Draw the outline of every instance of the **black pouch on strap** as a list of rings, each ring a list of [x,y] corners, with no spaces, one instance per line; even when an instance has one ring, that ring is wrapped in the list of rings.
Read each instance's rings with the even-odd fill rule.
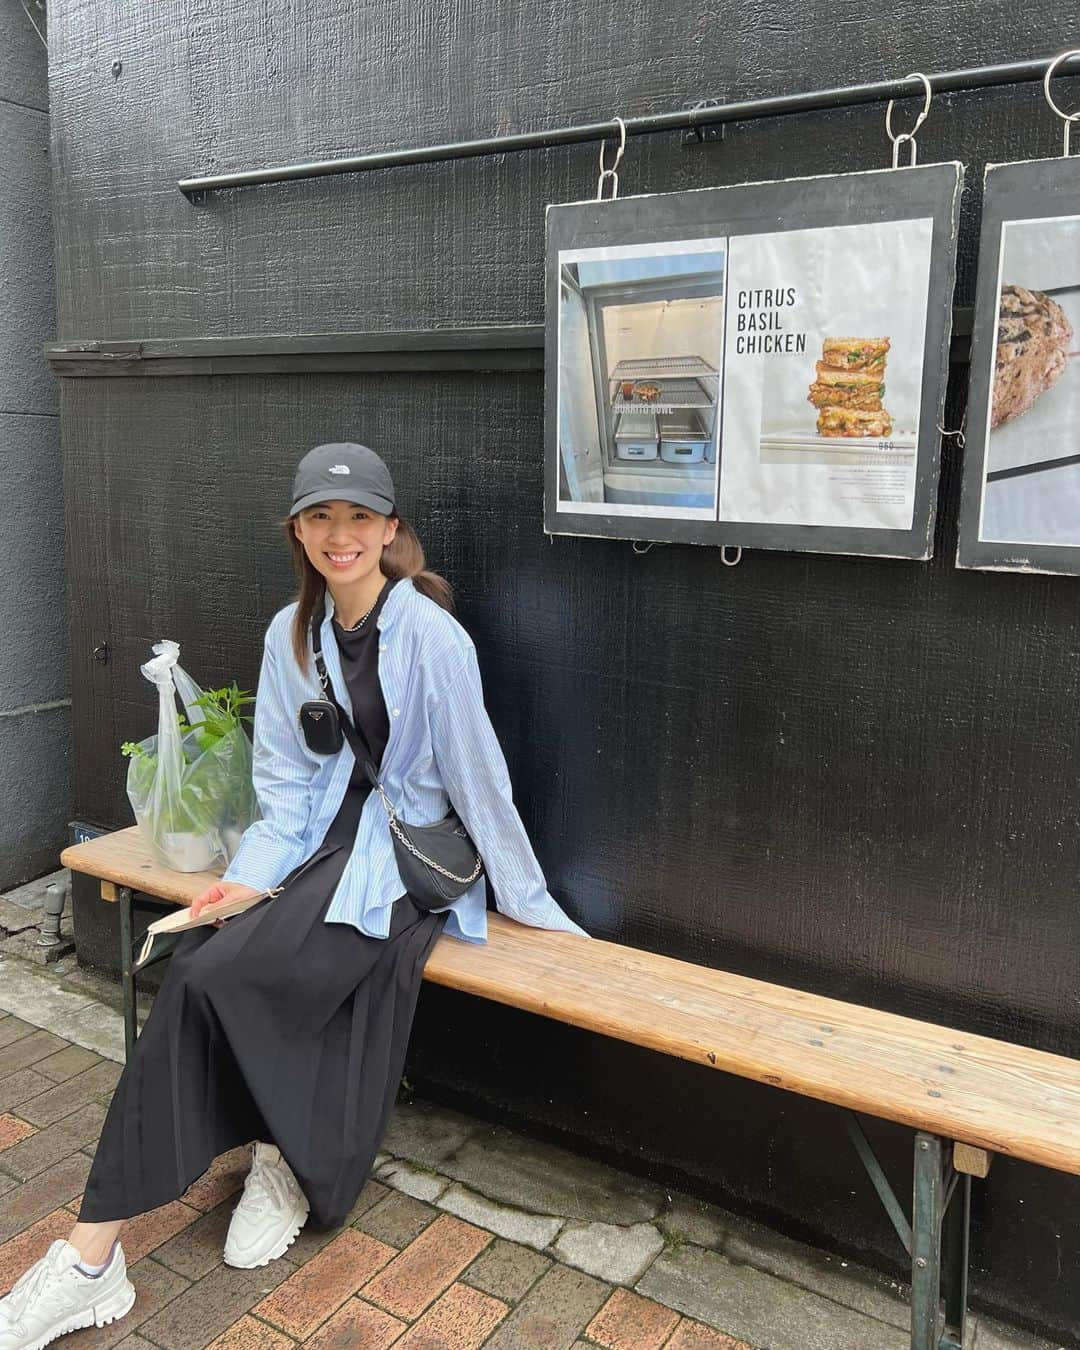
[[[409,894],[420,910],[440,910],[458,898],[484,874],[483,862],[457,812],[452,807],[440,821],[426,825],[413,825],[402,820],[380,782],[363,729],[355,725],[336,699],[321,651],[321,628],[325,611],[324,603],[318,606],[312,622],[313,649],[318,677],[327,698],[304,703],[299,714],[308,746],[320,753],[338,753],[344,736],[386,810],[398,871]],[[314,716],[325,709],[332,709],[335,719]],[[315,744],[309,737],[308,722],[314,723]],[[323,750],[318,747],[323,744],[333,747]],[[305,721],[304,709],[311,709]],[[320,720],[328,724],[319,728]]]

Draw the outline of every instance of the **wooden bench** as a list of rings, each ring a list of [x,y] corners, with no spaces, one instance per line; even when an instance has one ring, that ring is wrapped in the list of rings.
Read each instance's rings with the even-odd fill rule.
[[[442,936],[425,969],[426,980],[845,1108],[855,1147],[912,1262],[911,1350],[958,1350],[969,1345],[965,1333],[971,1176],[986,1176],[994,1152],[1068,1172],[1080,1174],[1080,1061],[596,940],[529,928],[489,914],[489,942],[482,947]],[[180,874],[153,861],[136,826],[68,847],[60,857],[64,866],[99,879],[102,898],[120,904],[126,1048],[130,1056],[137,1034],[132,941],[132,892],[185,905],[217,878],[212,873]],[[902,1124],[915,1130],[913,1202],[910,1224],[859,1124],[856,1111]]]

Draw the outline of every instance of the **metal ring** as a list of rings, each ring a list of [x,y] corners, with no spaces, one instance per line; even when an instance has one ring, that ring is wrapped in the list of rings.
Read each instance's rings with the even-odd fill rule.
[[[1057,104],[1050,93],[1050,82],[1056,68],[1064,61],[1072,57],[1080,56],[1080,49],[1071,49],[1061,53],[1050,62],[1044,75],[1043,86],[1044,96],[1049,107],[1064,122],[1063,137],[1063,156],[1070,157],[1070,133],[1072,123],[1080,121],[1080,109],[1066,114]]]
[[[1051,95],[1050,88],[1050,82],[1054,72],[1061,63],[1071,57],[1080,56],[1080,49],[1071,49],[1061,53],[1050,62],[1045,73],[1043,83],[1044,97],[1051,110],[1066,122],[1080,119],[1080,110],[1070,114],[1064,112],[1056,103]]]
[[[920,72],[911,72],[905,79],[918,79],[922,81],[924,89],[924,104],[910,132],[899,134],[911,140],[925,121],[930,109],[932,98],[932,88],[928,77]],[[890,98],[886,112],[886,130],[890,140],[895,144],[899,138],[892,130],[891,121],[895,100]]]
[[[617,149],[614,162],[609,169],[605,164],[606,139],[601,141],[600,156],[600,172],[601,178],[614,174],[625,151],[626,139],[626,131],[625,124],[620,117],[614,117],[614,122],[618,124],[620,132],[620,143]]]
[[[742,559],[742,555],[743,551],[742,546],[722,545],[720,549],[720,555],[721,561],[725,566],[732,567],[739,565]],[[728,549],[732,550],[733,556],[729,559],[728,554]]]

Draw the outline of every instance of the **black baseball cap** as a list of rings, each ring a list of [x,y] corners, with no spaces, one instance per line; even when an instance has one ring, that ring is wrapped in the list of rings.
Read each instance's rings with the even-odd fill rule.
[[[290,516],[316,503],[334,500],[345,500],[365,506],[384,516],[394,512],[395,492],[389,469],[377,453],[365,446],[353,443],[327,443],[316,447],[307,453],[299,463],[294,479]]]

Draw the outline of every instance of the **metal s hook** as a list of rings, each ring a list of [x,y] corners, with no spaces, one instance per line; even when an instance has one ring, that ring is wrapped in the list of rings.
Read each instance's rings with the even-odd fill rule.
[[[916,134],[927,118],[932,100],[932,89],[929,78],[920,72],[912,72],[905,79],[921,79],[924,90],[924,104],[910,132],[894,133],[892,127],[892,116],[895,100],[891,98],[887,107],[885,119],[887,134],[893,146],[893,169],[899,168],[900,147],[905,143],[911,144],[911,158],[907,168],[917,165],[917,147],[915,138]]]
[[[608,168],[605,163],[606,147],[606,139],[601,142],[599,162],[600,170],[597,187],[596,200],[604,200],[604,188],[605,180],[610,181],[611,189],[609,200],[614,200],[618,195],[618,178],[617,169],[625,151],[626,141],[626,129],[624,121],[619,117],[614,117],[614,121],[618,126],[620,134],[620,141],[612,165]]]
[[[1080,120],[1080,109],[1070,114],[1066,113],[1057,105],[1050,92],[1050,81],[1057,67],[1068,58],[1080,56],[1080,49],[1071,49],[1061,53],[1050,62],[1044,75],[1043,84],[1044,96],[1049,107],[1064,122],[1063,139],[1063,157],[1070,157],[1070,132],[1072,123]]]

